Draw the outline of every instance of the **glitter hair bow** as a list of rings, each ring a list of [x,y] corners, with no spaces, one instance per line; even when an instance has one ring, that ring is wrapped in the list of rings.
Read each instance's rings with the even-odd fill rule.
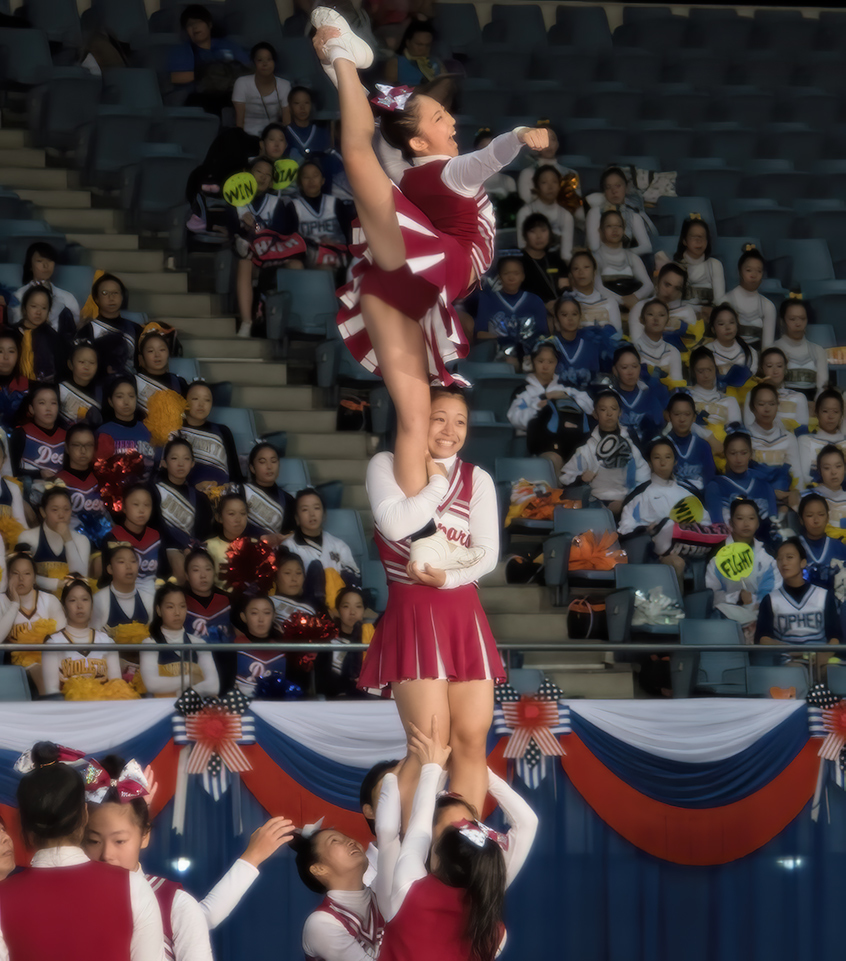
[[[394,112],[398,112],[404,110],[408,101],[414,92],[412,88],[407,86],[390,86],[381,84],[377,84],[375,89],[379,92],[377,96],[371,99],[371,103],[379,107]]]
[[[111,789],[115,789],[118,800],[122,803],[126,803],[138,798],[146,796],[149,792],[149,784],[140,766],[135,759],[128,761],[117,777],[113,779],[104,768],[96,761],[90,761],[83,773],[87,801],[95,803],[101,803]]]
[[[85,757],[85,753],[67,748],[57,744],[58,756],[55,762],[50,763],[64,763],[73,766],[77,766]],[[32,756],[32,749],[21,754],[14,765],[14,770],[21,774],[27,774],[37,769]],[[37,767],[43,767],[51,765],[42,764]]]
[[[482,822],[465,819],[454,824],[460,834],[480,849],[484,847],[488,839],[492,839],[503,851],[507,850],[509,842],[508,837],[490,828]]]
[[[301,837],[305,839],[309,839],[321,830],[324,822],[324,817],[322,817],[313,823],[304,825],[300,832]]]

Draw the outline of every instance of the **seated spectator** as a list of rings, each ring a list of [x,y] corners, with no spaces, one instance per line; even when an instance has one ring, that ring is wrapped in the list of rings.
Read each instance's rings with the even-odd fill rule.
[[[811,408],[816,394],[829,385],[829,369],[827,356],[824,348],[808,340],[805,335],[809,319],[810,305],[802,300],[800,295],[791,295],[779,306],[779,315],[783,333],[772,345],[781,349],[787,358],[788,366],[785,382],[786,386],[805,395]]]
[[[776,388],[779,397],[777,420],[786,430],[793,432],[800,426],[807,427],[809,422],[808,406],[805,396],[784,386],[787,370],[787,359],[781,348],[771,347],[762,352],[756,376],[759,380]],[[752,420],[750,408],[750,397],[748,393],[744,402],[743,421],[748,426]]]
[[[837,388],[829,388],[819,393],[816,403],[816,415],[818,426],[816,430],[798,437],[800,464],[800,484],[804,488],[821,481],[816,469],[816,460],[819,453],[826,445],[835,445],[846,452],[846,434],[842,430],[844,414],[844,396]]]
[[[139,580],[139,558],[132,544],[127,542],[113,542],[106,550],[101,588],[94,596],[91,624],[95,630],[102,630],[114,638],[117,627],[133,623],[143,625],[149,624],[152,616],[153,594],[154,585],[147,579]]]
[[[592,195],[597,201],[591,203],[591,197],[587,198],[591,205],[586,217],[586,238],[589,248],[593,251],[597,251],[601,245],[600,226],[601,213],[610,208],[615,209],[624,219],[624,245],[636,255],[642,257],[652,253],[652,245],[644,218],[636,209],[627,203],[628,180],[621,167],[611,166],[604,171],[600,179],[600,190],[603,196]]]
[[[762,383],[755,386],[750,393],[750,409],[753,419],[748,429],[752,443],[754,460],[766,468],[763,472],[774,488],[777,500],[786,505],[790,489],[797,487],[800,474],[798,444],[794,434],[784,429],[776,419],[778,411],[778,394],[776,389],[768,384]]]
[[[724,443],[726,466],[724,473],[718,475],[707,485],[705,493],[705,506],[713,522],[730,523],[730,505],[738,496],[753,500],[758,508],[760,519],[765,520],[777,517],[778,507],[773,486],[758,472],[749,469],[753,454],[752,441],[748,433],[737,430],[728,434]]]
[[[719,449],[714,447],[715,453],[720,453],[722,448],[721,440],[725,433],[726,426],[732,423],[739,424],[741,420],[740,408],[736,398],[726,394],[717,388],[717,368],[713,352],[704,347],[699,347],[691,352],[689,362],[692,384],[688,390],[696,405],[697,421],[718,443]]]
[[[683,303],[681,299],[684,289],[686,275],[683,269],[674,263],[667,263],[659,270],[655,292],[655,298],[661,301],[668,307],[670,319],[663,338],[683,353],[686,349],[685,338],[697,339],[693,329],[697,323],[696,313],[691,306]],[[642,335],[640,317],[645,301],[639,301],[630,309],[628,318],[629,336],[634,341]]]
[[[318,695],[324,695],[329,701],[339,698],[360,699],[369,696],[357,687],[364,654],[360,651],[344,651],[343,646],[350,643],[369,643],[374,633],[374,626],[364,622],[365,604],[361,592],[354,588],[344,588],[338,594],[333,605],[338,612],[335,621],[338,628],[338,635],[335,642],[341,650],[335,652],[323,652],[318,654],[315,664],[315,690]]]
[[[558,253],[550,249],[552,238],[550,223],[544,214],[537,213],[526,216],[522,226],[524,242],[523,263],[525,278],[522,288],[537,296],[546,304],[548,313],[552,314],[556,301],[567,282],[567,265]]]
[[[501,202],[516,196],[517,186],[514,178],[503,171],[499,171],[491,176],[484,184],[485,191],[493,202],[498,214],[498,222],[501,226],[514,221],[517,207],[510,211],[510,222],[507,213]],[[484,126],[477,129],[473,142],[473,151],[487,147],[493,138],[493,133],[490,127]],[[526,198],[529,202],[532,198],[531,194]]]
[[[27,476],[36,479],[50,479],[62,468],[64,454],[65,430],[58,425],[59,411],[59,391],[54,385],[34,383],[22,407],[25,418],[20,426],[14,429],[10,438],[10,455],[15,477]]]
[[[829,524],[835,528],[846,528],[846,490],[844,490],[844,481],[846,477],[846,456],[841,449],[832,444],[823,448],[818,455],[816,468],[821,480],[812,491],[825,498],[829,512]]]
[[[93,342],[97,351],[100,375],[132,372],[141,328],[137,323],[121,317],[121,311],[127,308],[128,296],[126,287],[117,276],[107,273],[97,278],[92,285],[91,296],[96,312],[93,318],[81,326],[77,333],[78,339]]]
[[[199,106],[207,112],[218,114],[231,103],[234,84],[237,78],[247,73],[251,64],[248,54],[235,42],[228,38],[216,38],[212,36],[213,19],[208,9],[199,4],[190,4],[184,8],[180,17],[180,24],[188,39],[187,43],[173,49],[168,62],[171,82],[183,95],[185,104]]]
[[[738,316],[730,305],[724,303],[713,309],[708,326],[708,334],[712,339],[704,346],[713,353],[718,373],[718,383],[721,388],[732,387],[742,389],[752,377],[752,372],[758,367],[758,356],[756,351],[748,346],[738,332]]]
[[[186,628],[188,633],[210,642],[227,642],[234,639],[235,632],[232,626],[232,606],[229,594],[216,585],[218,566],[205,547],[193,547],[185,557],[185,590],[187,607]],[[234,686],[237,672],[237,657],[227,652],[215,652],[213,656],[221,682],[221,690],[228,690]]]
[[[627,427],[638,443],[644,444],[664,428],[664,411],[669,395],[667,389],[659,383],[654,382],[648,386],[641,380],[642,361],[637,349],[630,345],[623,345],[613,354],[612,373],[614,386],[621,408],[620,423]]]
[[[804,575],[807,559],[805,549],[798,537],[790,537],[782,542],[777,549],[776,560],[783,584],[761,600],[754,641],[758,644],[794,644],[800,647],[804,644],[837,644],[841,633],[835,598],[831,591],[808,582]],[[815,661],[819,670],[828,662],[828,655],[818,654]],[[794,655],[787,654],[782,656],[784,663],[796,659],[803,660],[805,656],[798,652]]]
[[[67,366],[71,374],[59,383],[60,407],[60,418],[65,428],[83,419],[95,429],[102,424],[102,388],[98,381],[98,355],[91,341],[75,340],[69,350]]]
[[[541,213],[546,217],[552,230],[553,246],[557,246],[560,257],[566,261],[570,261],[573,251],[574,219],[572,214],[557,202],[561,184],[561,177],[557,168],[551,165],[545,165],[537,168],[533,175],[533,187],[535,199],[521,207],[517,214],[516,225],[518,236],[518,244],[522,249],[526,243],[523,231],[523,224],[527,217],[535,213]]]
[[[596,260],[590,251],[578,250],[572,256],[569,266],[569,285],[574,298],[579,301],[582,307],[581,326],[612,326],[617,333],[622,333],[622,326],[618,298],[603,287],[598,278],[598,268]]]
[[[12,517],[25,530],[29,525],[27,518],[27,510],[32,511],[24,502],[20,483],[12,476],[0,476],[0,519]],[[8,453],[9,440],[0,431],[0,460],[3,472],[11,469],[11,463]],[[11,544],[15,543],[13,538]]]
[[[293,497],[278,485],[279,457],[275,448],[267,443],[258,443],[250,452],[248,459],[249,479],[244,488],[249,520],[247,531],[248,536],[260,537],[277,547],[283,535],[292,532],[294,525],[295,504]]]
[[[423,82],[430,81],[443,72],[443,65],[438,59],[431,56],[435,33],[433,23],[428,20],[412,20],[397,46],[398,55],[384,63],[382,70],[385,80],[393,86],[417,86]]]
[[[57,253],[51,244],[41,241],[37,241],[29,246],[25,256],[22,274],[23,286],[16,291],[14,295],[20,303],[29,286],[43,286],[51,293],[52,301],[49,317],[50,326],[67,341],[73,340],[80,317],[80,308],[78,302],[72,293],[57,286],[50,281],[56,268]],[[21,321],[21,307],[10,307],[9,318],[13,324]]]
[[[782,578],[775,561],[756,537],[761,522],[757,505],[747,498],[738,497],[731,503],[729,525],[731,533],[725,545],[736,543],[745,544],[752,548],[754,559],[752,571],[740,580],[731,580],[720,571],[714,558],[709,561],[706,572],[706,587],[714,592],[714,607],[726,618],[739,622],[754,636],[754,624],[757,619],[757,612],[764,597],[782,586]]]
[[[161,646],[161,652],[141,652],[140,665],[142,679],[148,692],[155,697],[176,698],[186,687],[192,687],[200,696],[217,696],[220,692],[220,683],[212,653],[204,650],[205,643],[202,639],[185,631],[187,608],[184,588],[166,583],[157,591],[154,601],[154,614],[150,627],[150,639]],[[190,643],[199,649],[195,652],[172,652],[167,650],[168,645]]]
[[[170,372],[169,367],[172,336],[158,323],[148,323],[143,329],[139,338],[138,347],[136,384],[138,392],[137,402],[139,410],[146,416],[152,396],[163,390],[171,390],[184,396],[187,388],[184,378]]]
[[[203,381],[195,381],[186,389],[185,396],[187,406],[184,415],[184,425],[179,434],[192,445],[195,459],[195,466],[189,477],[189,484],[202,489],[206,486],[241,482],[243,478],[236,446],[231,430],[226,425],[210,422],[208,418],[213,406],[213,399],[210,387]]]
[[[97,458],[105,458],[137,451],[144,459],[146,469],[149,473],[153,466],[154,450],[150,431],[140,419],[137,404],[137,390],[135,377],[131,375],[120,375],[112,380],[105,388],[103,411],[104,421],[97,431]]]
[[[555,339],[554,343],[560,359],[555,373],[562,384],[584,390],[595,378],[600,370],[600,346],[593,334],[596,328],[581,327],[582,304],[569,293],[564,293],[557,299],[552,324]],[[614,334],[614,329],[610,325],[605,329]]]
[[[600,217],[599,228],[601,243],[595,254],[603,286],[621,298],[624,306],[630,309],[639,301],[648,299],[654,291],[654,286],[640,257],[623,245],[625,226],[623,217],[616,209],[610,209],[603,212]]]
[[[352,223],[355,218],[355,211],[352,205],[325,192],[325,179],[322,168],[317,159],[308,159],[301,164],[297,173],[298,194],[291,198],[288,210],[289,220],[286,229],[289,233],[297,233],[305,240],[307,247],[305,263],[306,268],[325,269],[336,273],[347,265],[349,258],[346,251],[352,237]]]
[[[773,344],[776,334],[776,310],[774,304],[758,291],[765,275],[765,263],[763,257],[754,245],[748,244],[745,248],[738,262],[739,284],[726,294],[725,300],[734,307],[738,314],[740,335],[753,347],[759,351]]]
[[[17,424],[19,419],[18,413],[32,386],[31,381],[20,373],[20,336],[18,330],[7,328],[0,328],[0,426],[9,434]]]
[[[517,256],[504,256],[498,262],[496,268],[501,290],[486,288],[479,293],[474,329],[477,340],[497,339],[499,347],[498,355],[514,358],[517,366],[536,339],[548,333],[546,306],[538,297],[522,289],[525,274],[521,258]]]
[[[291,90],[291,82],[275,76],[277,57],[276,50],[271,44],[262,42],[253,46],[250,52],[250,59],[255,70],[252,75],[238,77],[234,82],[232,93],[232,101],[235,112],[236,126],[244,129],[247,134],[258,138],[269,122],[279,122],[284,125],[290,122],[290,109],[288,105],[288,97]]]
[[[321,154],[330,149],[332,143],[329,131],[323,126],[313,120],[313,97],[311,92],[306,86],[296,86],[291,89],[289,96],[290,119],[286,125],[284,131],[289,150],[288,156],[299,164],[314,154]]]
[[[695,423],[696,415],[696,405],[690,394],[685,391],[678,391],[671,396],[667,406],[669,424],[664,433],[674,446],[676,454],[674,473],[676,480],[697,490],[697,496],[701,498],[707,485],[716,474],[712,445],[702,435],[708,433]]]
[[[297,188],[296,176],[298,169],[298,163],[292,156],[292,152],[286,134],[287,128],[277,123],[271,123],[264,128],[259,145],[259,152],[257,156],[249,158],[245,166],[255,162],[260,158],[265,158],[273,164],[274,171],[271,185],[268,192],[276,196],[290,197],[296,194]],[[283,165],[279,161],[287,161]]]
[[[710,230],[707,223],[697,214],[693,214],[683,222],[680,233],[678,246],[673,259],[687,270],[687,283],[683,299],[684,303],[696,307],[699,314],[707,318],[712,307],[724,302],[726,293],[724,271],[720,262],[712,256]]]
[[[221,569],[226,563],[227,551],[233,541],[245,536],[248,520],[247,505],[242,495],[236,491],[222,495],[214,510],[215,520],[212,536],[203,545],[213,560],[215,567],[215,586],[223,590],[227,590],[227,585],[220,575]]]
[[[287,546],[281,546],[277,552],[277,567],[275,579],[275,592],[272,596],[275,624],[280,630],[290,615],[302,612],[310,615],[317,613],[317,608],[306,599],[305,588],[306,575],[304,561],[299,554],[291,552]]]
[[[126,488],[123,494],[121,509],[116,514],[109,540],[129,543],[135,551],[139,561],[138,582],[139,590],[154,589],[157,576],[162,578],[167,569],[161,535],[158,530],[150,526],[154,506],[153,497],[146,484],[136,483]]]
[[[591,496],[610,509],[618,519],[625,499],[632,490],[649,479],[650,471],[627,429],[620,424],[621,404],[617,392],[606,390],[600,392],[596,398],[594,411],[597,424],[585,443],[564,466],[559,478],[566,487],[581,482],[591,487]]]
[[[829,589],[834,589],[836,574],[846,566],[846,545],[841,539],[828,536],[827,531],[829,524],[829,507],[825,497],[813,491],[803,495],[797,509],[802,531],[800,540],[806,552],[808,582]]]
[[[39,507],[41,523],[38,527],[22,532],[17,543],[31,553],[37,575],[36,582],[40,590],[59,594],[64,578],[72,571],[87,577],[91,547],[90,543],[85,536],[71,529],[72,507],[70,494],[65,488],[54,486],[44,492]]]
[[[533,456],[541,456],[551,461],[557,476],[584,438],[585,415],[593,415],[593,403],[588,394],[568,388],[559,382],[555,372],[560,358],[553,346],[547,342],[538,345],[531,354],[532,369],[524,389],[516,391],[507,414],[508,420],[518,433],[527,436],[529,453]],[[558,405],[559,401],[568,401],[565,406]]]
[[[49,316],[52,306],[52,295],[46,287],[35,285],[27,288],[21,299],[21,319],[16,328],[20,332],[21,342],[20,364],[22,375],[34,380],[57,382],[66,368],[65,360],[67,344],[62,337],[49,323]]]
[[[280,650],[256,651],[239,651],[237,655],[237,666],[236,687],[245,696],[262,700],[264,695],[259,685],[263,678],[265,686],[272,687],[276,677],[284,684],[286,676],[287,658],[285,652]],[[284,640],[274,620],[275,609],[271,598],[266,593],[248,598],[239,616],[241,626],[234,642],[245,641],[251,644]]]
[[[653,537],[653,549],[661,563],[671,567],[675,571],[680,589],[684,591],[685,558],[666,545],[672,543],[665,530],[663,538],[658,539],[658,534],[667,523],[673,524],[669,514],[679,502],[690,496],[698,497],[698,490],[681,482],[675,477],[676,449],[670,440],[659,438],[651,443],[648,454],[651,475],[649,480],[634,488],[624,500],[617,531],[622,536],[645,532]],[[706,511],[702,519],[702,524],[711,524]]]
[[[557,135],[550,125],[549,120],[545,119],[538,119],[536,126],[545,127],[548,131],[549,139],[547,147],[539,151],[531,150],[523,150],[522,158],[527,164],[520,172],[517,183],[517,189],[520,199],[525,203],[530,203],[535,199],[533,177],[538,168],[542,166],[553,166],[562,178],[575,172],[559,163],[557,157],[560,145]]]
[[[96,444],[94,431],[89,425],[79,422],[68,427],[65,439],[65,450],[62,469],[57,476],[57,482],[63,483],[70,494],[73,514],[72,525],[75,530],[81,530],[89,539],[96,550],[100,549],[111,528],[111,520],[101,498],[99,481],[93,472]]]
[[[644,305],[641,315],[641,325],[644,333],[633,342],[641,357],[642,365],[642,375],[645,381],[653,378],[661,380],[668,379],[678,386],[684,383],[682,369],[682,358],[678,349],[665,341],[663,335],[669,323],[669,310],[662,301],[653,298]]]

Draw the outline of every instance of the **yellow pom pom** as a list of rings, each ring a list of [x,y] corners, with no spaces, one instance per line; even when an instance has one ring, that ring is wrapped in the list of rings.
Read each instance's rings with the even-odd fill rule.
[[[43,643],[46,637],[56,632],[57,628],[57,622],[53,619],[39,618],[27,627],[22,625],[15,632],[14,643],[29,644]]]
[[[174,390],[162,390],[153,394],[148,403],[148,415],[143,422],[150,432],[153,445],[158,447],[164,445],[170,434],[178,430],[182,425],[182,418],[187,405],[185,399]]]
[[[20,522],[10,515],[5,516],[0,516],[0,535],[6,548],[6,552],[10,552],[18,542],[19,537],[25,528]]]
[[[149,638],[149,630],[148,626],[138,622],[133,621],[127,624],[124,624],[108,629],[107,633],[112,637],[116,644],[139,644]]]
[[[140,671],[138,671],[134,674],[131,686],[138,694],[142,696],[148,692],[142,678]]]
[[[141,696],[132,686],[122,679],[116,679],[103,683],[93,678],[78,677],[69,679],[63,686],[63,694],[66,700],[80,701],[109,700],[124,700],[137,699]]]

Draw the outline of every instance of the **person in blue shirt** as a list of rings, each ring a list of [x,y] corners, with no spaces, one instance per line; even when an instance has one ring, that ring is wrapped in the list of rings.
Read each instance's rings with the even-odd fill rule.
[[[726,468],[724,474],[718,475],[705,487],[705,506],[714,524],[722,521],[729,524],[731,502],[738,497],[748,498],[756,504],[762,521],[776,518],[778,510],[774,488],[759,475],[749,469],[752,453],[752,443],[749,435],[741,431],[735,431],[727,436],[724,445]]]
[[[800,538],[807,555],[806,568],[810,582],[819,586],[836,590],[840,586],[841,596],[837,600],[843,600],[843,590],[846,584],[837,585],[836,580],[846,582],[846,574],[837,579],[838,573],[846,568],[846,546],[840,539],[829,537],[826,532],[829,521],[829,505],[821,494],[810,492],[803,496],[797,508],[802,530]]]
[[[672,395],[667,405],[670,427],[665,433],[676,449],[677,457],[675,476],[679,482],[696,488],[700,496],[710,481],[714,478],[716,471],[712,449],[706,439],[693,432],[696,415],[695,402],[689,394],[683,391],[678,391]]]
[[[289,149],[289,156],[301,165],[311,155],[329,150],[332,145],[329,131],[324,127],[316,125],[312,116],[313,100],[311,92],[306,86],[298,85],[291,88],[288,97],[288,103],[291,114],[291,123],[285,127],[285,134]]]
[[[601,356],[602,332],[609,332],[606,340],[610,343],[616,332],[610,325],[602,328],[581,326],[582,304],[569,293],[563,293],[555,304],[552,326],[555,337],[555,347],[559,354],[560,359],[556,374],[562,383],[583,390],[594,381],[603,368]]]
[[[639,352],[631,345],[623,345],[614,352],[612,368],[615,389],[619,395],[622,407],[620,421],[629,431],[638,443],[643,446],[664,428],[664,412],[668,398],[668,391],[659,381],[650,381],[648,385],[641,380],[642,361]]]
[[[546,306],[539,297],[521,289],[525,276],[521,256],[504,256],[497,263],[497,272],[501,287],[498,291],[486,289],[479,294],[474,330],[477,339],[497,339],[502,353],[520,362],[523,355],[529,353],[537,338],[548,334]]]

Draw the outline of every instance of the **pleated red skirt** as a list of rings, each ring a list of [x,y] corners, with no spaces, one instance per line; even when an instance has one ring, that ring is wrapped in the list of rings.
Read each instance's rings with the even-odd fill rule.
[[[444,678],[450,681],[462,681],[492,679],[498,683],[505,679],[503,664],[474,585],[465,585],[451,590],[440,590],[422,585],[391,583],[386,610],[379,622],[363,663],[359,684],[363,688],[380,688],[403,680]]]

